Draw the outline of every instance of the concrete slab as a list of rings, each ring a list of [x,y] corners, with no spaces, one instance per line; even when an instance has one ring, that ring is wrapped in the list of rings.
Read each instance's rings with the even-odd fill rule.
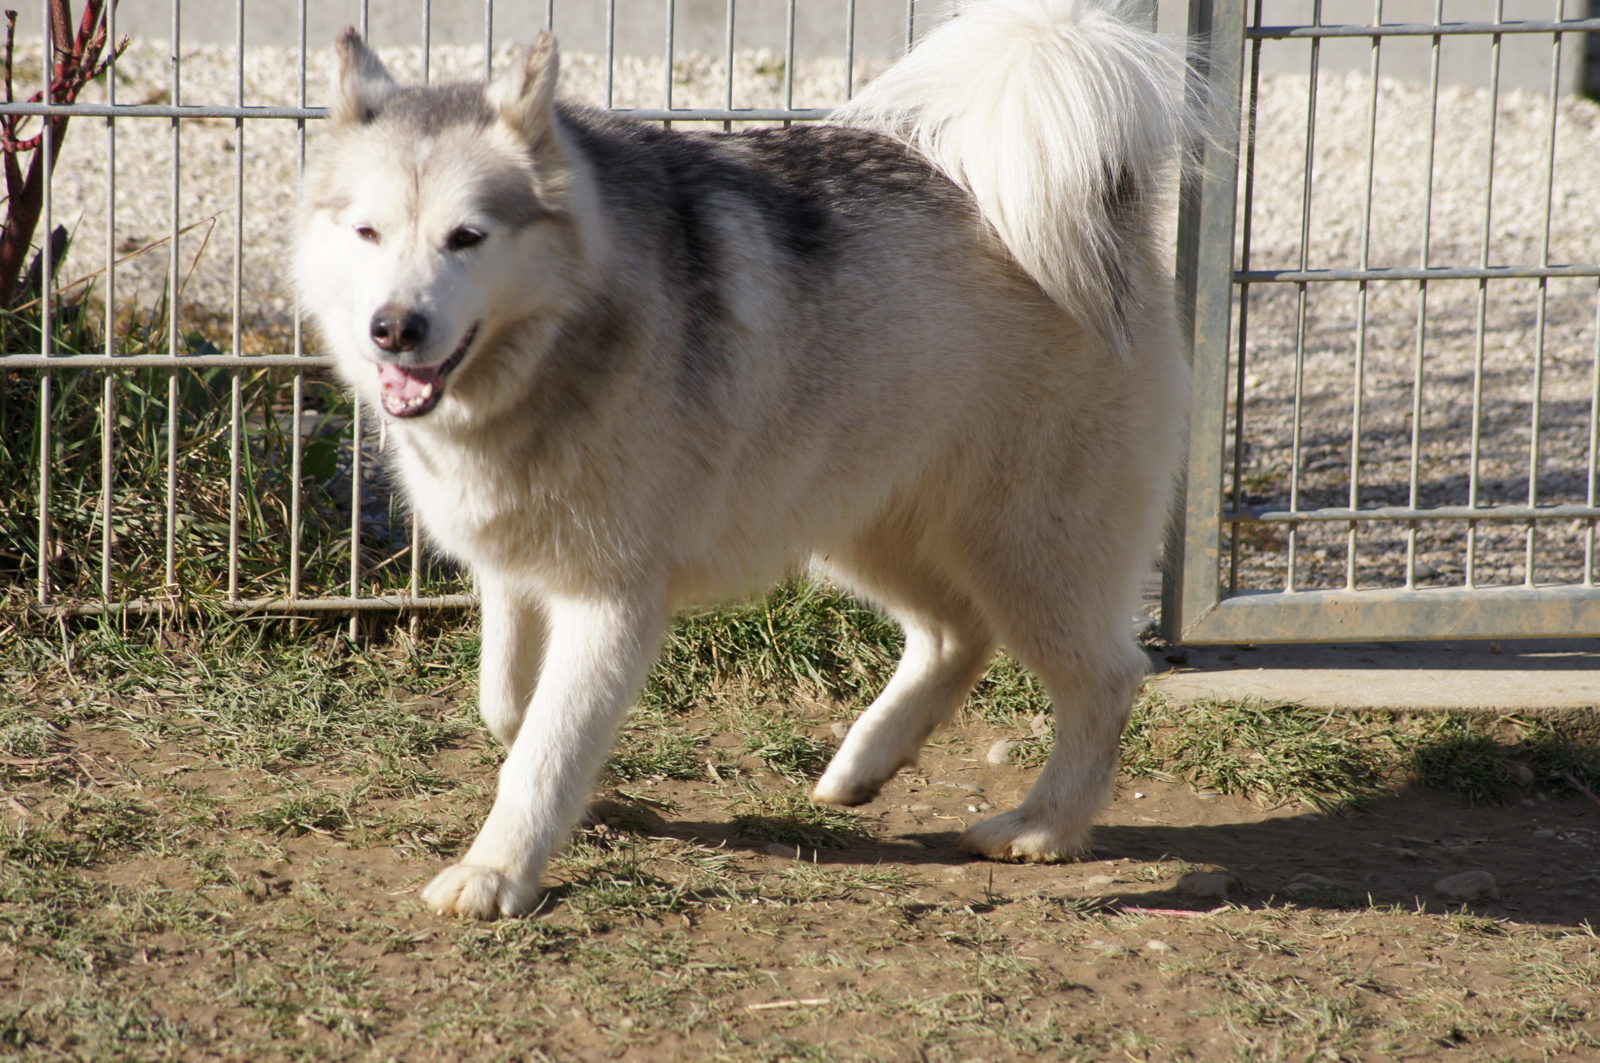
[[[1534,713],[1600,709],[1600,639],[1498,642],[1364,643],[1325,645],[1265,645],[1257,647],[1170,647],[1152,651],[1153,689],[1179,701],[1249,697],[1329,708],[1509,711]]]

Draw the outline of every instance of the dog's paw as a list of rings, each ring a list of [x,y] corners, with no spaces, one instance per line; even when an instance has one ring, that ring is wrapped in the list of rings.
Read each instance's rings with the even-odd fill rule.
[[[536,888],[518,885],[503,873],[490,867],[468,864],[459,864],[448,868],[435,877],[422,893],[423,900],[436,914],[481,919],[493,919],[524,914],[534,907],[540,891]]]
[[[866,754],[853,755],[847,747],[836,755],[814,787],[811,798],[814,803],[844,806],[853,806],[866,803],[877,797],[882,787],[902,769],[916,764],[915,757],[896,756],[885,757],[878,750],[868,750]]]
[[[843,806],[853,806],[867,803],[876,797],[882,785],[882,780],[868,780],[852,779],[842,775],[835,777],[830,772],[822,777],[813,790],[810,800],[819,804]]]
[[[1035,862],[1055,862],[1081,859],[1089,853],[1088,829],[1066,830],[1053,826],[1020,808],[980,822],[967,829],[958,839],[957,845],[969,852],[995,860]]]

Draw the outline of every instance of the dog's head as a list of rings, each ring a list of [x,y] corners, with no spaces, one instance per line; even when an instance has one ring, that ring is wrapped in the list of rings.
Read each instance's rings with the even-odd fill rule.
[[[554,98],[559,63],[554,37],[543,33],[528,51],[520,69],[490,84],[400,85],[352,28],[338,38],[340,69],[329,133],[307,171],[294,269],[300,295],[351,386],[397,418],[421,418],[452,396],[463,400],[494,391],[489,353],[510,328],[552,313],[572,299],[582,256],[573,172]]]

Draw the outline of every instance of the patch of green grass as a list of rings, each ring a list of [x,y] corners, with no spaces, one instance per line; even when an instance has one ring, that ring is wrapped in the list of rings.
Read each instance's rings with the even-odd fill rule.
[[[1559,790],[1576,789],[1574,782],[1593,791],[1600,788],[1600,737],[1593,726],[1574,720],[1554,720],[1512,716],[1493,718],[1455,714],[1439,714],[1409,719],[1393,741],[1409,773],[1421,784],[1458,793],[1475,803],[1500,803],[1519,795],[1534,785],[1547,785]]]
[[[685,615],[674,624],[644,695],[644,704],[679,710],[701,703],[708,693],[736,678],[751,700],[780,700],[796,691],[814,692],[822,700],[857,701],[886,682],[903,640],[893,623],[820,582],[796,579],[779,588],[761,602]]]
[[[59,748],[59,731],[47,720],[36,714],[26,712],[21,705],[0,706],[0,755],[22,759],[42,758]],[[24,767],[0,765],[0,772],[5,772],[8,767]]]
[[[26,824],[17,827],[0,821],[0,862],[21,868],[57,870],[87,866],[91,859],[91,849],[80,840],[64,836],[48,827],[34,828]]]
[[[995,725],[1012,725],[1031,717],[1052,712],[1050,701],[1038,679],[1007,653],[999,653],[978,685],[969,701],[983,720]]]
[[[667,779],[692,780],[706,777],[710,751],[705,736],[689,732],[668,713],[646,707],[636,711],[622,729],[607,765],[607,775],[618,783],[646,779]]]
[[[80,792],[71,796],[62,817],[61,829],[63,833],[83,844],[96,860],[119,852],[158,852],[169,839],[169,832],[158,811],[147,802],[124,794],[96,794]]]
[[[658,873],[660,855],[649,842],[638,842],[626,837],[597,839],[581,835],[553,862],[556,873],[568,883],[558,891],[561,905],[577,916],[582,926],[591,933],[606,930],[621,921],[657,920],[684,910],[689,906],[689,890],[685,883]]]
[[[354,818],[351,808],[351,795],[322,792],[296,792],[278,797],[272,804],[245,817],[242,822],[246,826],[284,837],[301,836],[311,832],[337,836],[352,825]]]
[[[793,780],[814,779],[820,775],[834,751],[832,744],[812,737],[806,733],[806,723],[791,711],[776,703],[769,702],[741,713],[740,728],[744,735],[743,751],[761,760],[771,771]]]
[[[812,803],[803,790],[788,788],[768,790],[746,786],[735,802],[733,824],[741,834],[787,845],[816,848],[836,848],[869,839],[871,834],[860,815],[843,809]]]
[[[1370,733],[1359,727],[1335,727],[1329,714],[1304,711],[1298,707],[1250,700],[1233,701],[1205,700],[1186,706],[1175,705],[1160,695],[1149,694],[1139,699],[1123,739],[1123,769],[1133,776],[1181,780],[1199,786],[1276,803],[1303,802],[1323,812],[1358,806],[1379,794],[1384,783],[1384,759],[1370,741]]]

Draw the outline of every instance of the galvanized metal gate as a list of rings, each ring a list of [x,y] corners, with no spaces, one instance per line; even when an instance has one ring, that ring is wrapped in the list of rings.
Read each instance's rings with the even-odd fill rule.
[[[1225,132],[1187,192],[1180,232],[1180,284],[1193,309],[1194,407],[1187,483],[1164,590],[1163,627],[1173,641],[1220,642],[1600,635],[1595,549],[1600,401],[1600,230],[1581,191],[1593,180],[1593,105],[1564,92],[1586,35],[1600,20],[1568,17],[1567,4],[1485,0],[1470,20],[1445,20],[1442,1],[1193,0],[1190,31],[1203,42],[1220,108],[1241,115],[1242,139]],[[1329,70],[1328,51],[1364,49],[1364,70]],[[1479,86],[1453,84],[1464,69],[1482,75]]]

